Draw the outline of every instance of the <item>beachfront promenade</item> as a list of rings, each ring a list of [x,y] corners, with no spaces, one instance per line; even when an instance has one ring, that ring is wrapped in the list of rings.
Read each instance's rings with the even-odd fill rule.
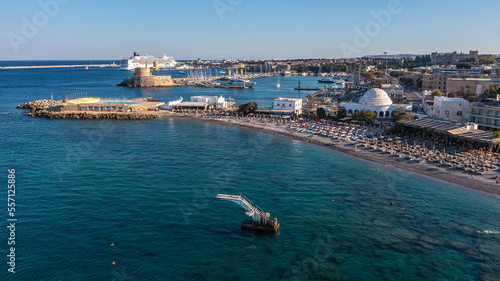
[[[380,127],[365,127],[333,122],[329,123],[309,120],[295,121],[287,119],[264,117],[238,117],[234,115],[202,114],[188,114],[162,113],[163,118],[174,118],[222,124],[249,129],[282,136],[320,145],[363,159],[387,165],[393,166],[471,188],[500,195],[500,184],[496,183],[499,175],[500,157],[494,153],[482,153],[478,151],[464,151],[457,147],[449,147],[439,146],[431,142],[420,139],[404,138],[393,135],[386,135]]]

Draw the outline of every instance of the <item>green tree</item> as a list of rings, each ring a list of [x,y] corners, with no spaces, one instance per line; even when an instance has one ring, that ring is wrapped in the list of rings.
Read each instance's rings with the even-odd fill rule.
[[[323,108],[321,107],[316,109],[316,113],[318,117],[319,118],[324,119],[326,116],[326,110]]]
[[[355,111],[352,116],[352,117],[354,120],[363,121],[368,124],[372,124],[377,118],[377,114],[373,111],[368,109],[363,109],[360,111]]]
[[[397,78],[403,75],[404,74],[400,71],[393,71],[390,73],[390,77],[391,76],[395,78]]]
[[[477,102],[480,100],[479,96],[474,93],[471,91],[471,87],[467,85],[466,87],[461,86],[461,90],[460,91],[456,93],[457,97],[460,97],[465,99],[469,101],[470,102]]]
[[[362,121],[366,122],[367,124],[371,124],[377,119],[377,115],[374,111],[367,109],[362,109],[360,113],[360,117]]]
[[[361,119],[360,112],[357,110],[355,110],[352,115],[352,119],[354,120],[358,120],[361,121]]]
[[[367,71],[363,69],[361,71],[361,76],[369,80],[375,80],[375,78],[381,74],[383,73],[379,71],[377,71],[371,70]]]
[[[339,106],[335,117],[336,120],[339,120],[347,116],[347,112],[345,108],[341,106]]]
[[[239,107],[239,112],[240,112],[245,115],[247,115],[251,113],[255,113],[255,111],[257,108],[257,102],[253,101],[252,101],[245,104],[241,104]]]
[[[306,67],[300,66],[297,68],[297,71],[298,73],[307,72],[308,70]]]
[[[469,69],[473,66],[477,64],[469,62],[461,62],[463,63],[458,63],[457,65],[457,69]]]
[[[489,55],[485,56],[482,56],[478,58],[479,62],[479,64],[495,64],[497,62],[495,58],[493,56]]]
[[[413,79],[411,78],[400,78],[400,80],[404,85],[408,87],[412,87],[414,83],[413,84]]]
[[[391,114],[396,122],[400,121],[405,120],[410,118],[409,114],[406,113],[404,108],[402,107],[401,107],[394,109]]]
[[[491,98],[496,98],[500,93],[500,87],[496,85],[490,85],[490,87],[484,91],[484,92],[481,96],[482,99]]]
[[[439,96],[443,96],[443,94],[438,90],[436,90],[432,92],[432,96],[434,97]]]
[[[418,78],[416,82],[418,88],[422,88],[423,78]]]
[[[495,138],[500,138],[500,131],[495,131],[492,133],[492,137]]]

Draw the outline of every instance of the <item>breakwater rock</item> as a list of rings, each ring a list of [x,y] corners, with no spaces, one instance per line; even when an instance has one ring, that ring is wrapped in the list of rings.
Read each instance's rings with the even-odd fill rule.
[[[31,110],[25,116],[37,117],[53,119],[109,119],[132,120],[152,119],[161,117],[161,112],[155,111],[121,112],[77,111],[72,111],[64,108],[65,101],[61,100],[56,101],[50,100],[37,100],[22,104],[17,106],[17,108]],[[143,97],[139,98],[131,99],[137,101],[145,101],[152,102],[159,100],[151,97]]]
[[[37,111],[32,111],[26,114],[26,116],[46,118],[53,119],[106,119],[129,120],[135,120],[150,119],[159,118],[162,114],[158,112],[88,112],[66,111],[60,112],[58,111],[40,110]]]
[[[28,109],[33,110],[35,111],[49,108],[56,107],[64,105],[64,101],[62,100],[35,100],[37,101],[33,101],[27,102],[21,105],[18,105],[17,108],[22,109]]]

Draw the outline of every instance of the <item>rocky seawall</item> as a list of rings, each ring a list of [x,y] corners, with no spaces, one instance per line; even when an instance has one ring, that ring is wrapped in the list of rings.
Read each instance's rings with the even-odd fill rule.
[[[21,105],[18,105],[17,108],[21,109],[40,110],[46,109],[49,108],[53,108],[64,105],[64,100],[35,100],[37,101],[33,101],[27,102]]]
[[[153,119],[161,117],[161,112],[153,111],[131,112],[103,112],[81,111],[63,111],[61,110],[66,101],[60,100],[54,101],[52,100],[37,100],[35,101],[27,102],[21,105],[18,105],[17,108],[22,109],[28,109],[31,111],[24,115],[27,116],[54,119],[108,119],[131,120]],[[145,97],[143,98],[137,98],[132,100],[143,101],[157,101],[159,100],[149,97]]]
[[[106,119],[129,120],[138,120],[159,118],[162,114],[158,112],[80,112],[65,112],[42,110],[27,113],[26,116],[37,117],[52,119]]]

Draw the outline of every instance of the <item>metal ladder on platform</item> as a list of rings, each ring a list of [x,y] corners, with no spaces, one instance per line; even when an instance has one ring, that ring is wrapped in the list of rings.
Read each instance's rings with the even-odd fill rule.
[[[239,205],[245,209],[248,216],[252,217],[256,225],[264,225],[271,226],[276,229],[277,225],[277,219],[273,219],[270,214],[265,212],[243,195],[237,195],[217,194],[216,198],[227,200],[235,203]]]

